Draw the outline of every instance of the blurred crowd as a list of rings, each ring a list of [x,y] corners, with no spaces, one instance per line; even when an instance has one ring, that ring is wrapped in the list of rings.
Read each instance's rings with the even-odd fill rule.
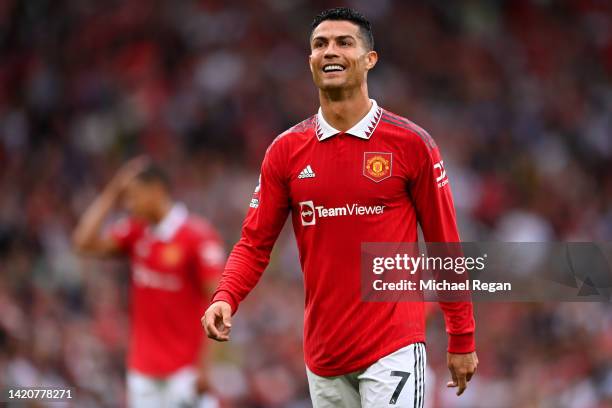
[[[70,235],[79,216],[116,169],[129,157],[144,153],[158,160],[171,173],[177,198],[215,223],[230,248],[237,239],[266,146],[282,131],[316,112],[318,101],[307,64],[309,23],[318,12],[338,3],[323,0],[187,1],[1,0],[0,5],[0,385],[55,385],[78,387],[78,406],[120,406],[124,400],[124,355],[129,328],[128,265],[122,260],[103,262],[77,258],[71,250]],[[464,241],[612,241],[612,2],[605,0],[374,1],[354,0],[343,3],[361,10],[372,22],[380,63],[370,74],[370,95],[383,107],[407,117],[428,130],[440,145],[453,190]],[[466,394],[458,399],[446,388],[445,333],[438,307],[433,306],[428,333],[429,407],[612,407],[612,308],[609,303],[516,304],[476,304],[478,354],[481,364]],[[285,227],[276,247],[270,267],[235,319],[232,342],[214,347],[212,386],[228,407],[310,407],[302,353],[302,280],[291,230]]]

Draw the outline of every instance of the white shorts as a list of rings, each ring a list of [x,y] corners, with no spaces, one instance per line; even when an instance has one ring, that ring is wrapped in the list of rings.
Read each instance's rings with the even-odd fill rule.
[[[127,375],[127,391],[128,407],[133,408],[153,408],[157,407],[162,408],[194,407],[203,408],[218,408],[218,401],[210,395],[198,396],[196,392],[197,370],[192,367],[185,367],[165,377],[155,377],[147,375],[134,371],[129,371]]]
[[[426,355],[424,343],[415,343],[400,349],[382,358],[364,370],[359,371],[336,377],[324,377],[316,375],[306,368],[313,408],[373,408],[388,407],[411,408],[424,408]]]

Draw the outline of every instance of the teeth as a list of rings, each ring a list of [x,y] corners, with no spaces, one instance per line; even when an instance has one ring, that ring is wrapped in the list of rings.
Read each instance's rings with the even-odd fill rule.
[[[338,65],[328,65],[323,68],[324,72],[337,71],[341,71],[345,69],[342,66]]]

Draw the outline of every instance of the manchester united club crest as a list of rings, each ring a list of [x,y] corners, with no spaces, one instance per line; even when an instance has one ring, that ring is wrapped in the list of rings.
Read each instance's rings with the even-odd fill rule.
[[[386,179],[392,175],[392,153],[378,152],[364,152],[363,175],[375,182],[379,182]]]
[[[170,244],[165,246],[162,250],[161,257],[162,255],[162,261],[166,267],[174,267],[178,265],[182,260],[183,254],[182,250],[179,245],[174,244]]]

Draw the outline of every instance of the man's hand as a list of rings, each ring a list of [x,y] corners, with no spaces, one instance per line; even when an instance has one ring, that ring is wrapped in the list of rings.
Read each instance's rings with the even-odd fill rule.
[[[476,370],[478,363],[478,358],[475,351],[471,353],[463,354],[447,353],[447,364],[451,374],[452,380],[447,383],[447,387],[458,387],[456,394],[458,396],[464,392],[467,387],[467,384],[471,379]]]
[[[116,196],[123,192],[130,182],[150,163],[150,159],[145,156],[138,156],[138,157],[131,159],[120,168],[110,182],[107,188],[111,190]]]
[[[202,325],[205,329],[208,337],[218,341],[228,341],[231,328],[231,307],[227,302],[221,301],[216,301],[206,311],[201,320]]]
[[[102,235],[102,225],[104,220],[116,204],[121,194],[129,183],[142,171],[149,162],[149,159],[145,157],[138,157],[127,162],[117,173],[112,180],[103,191],[88,208],[83,215],[73,233],[73,246],[78,253],[103,257],[115,255],[120,252],[117,244],[114,239]]]

